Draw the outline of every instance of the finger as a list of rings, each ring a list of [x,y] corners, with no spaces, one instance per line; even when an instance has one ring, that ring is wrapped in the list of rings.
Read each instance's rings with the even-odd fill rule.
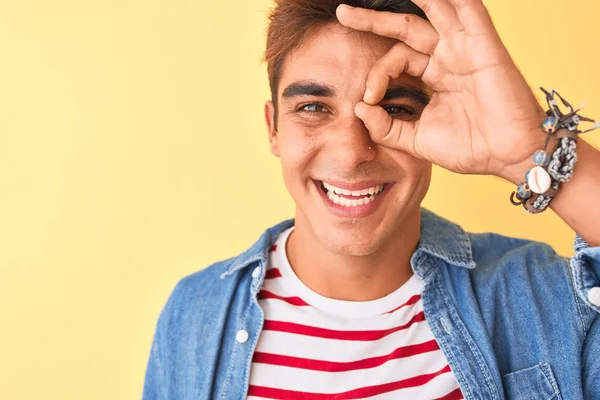
[[[441,37],[450,36],[456,33],[465,30],[459,19],[455,7],[447,0],[412,0],[414,4],[420,7]]]
[[[489,13],[487,9],[481,0],[449,0],[450,2],[456,10],[458,17],[466,32],[476,34],[486,34],[495,33],[496,31]]]
[[[377,11],[370,9],[338,7],[337,12],[338,19],[342,25],[361,31],[371,32],[381,36],[391,37],[407,43],[409,46],[422,53],[428,54],[432,54],[439,40],[439,35],[430,22],[416,15]]]
[[[372,140],[376,143],[391,148],[406,152],[414,156],[418,156],[415,151],[414,144],[414,140],[416,132],[416,122],[397,119],[392,118],[382,107],[370,105],[363,102],[358,102],[355,107],[355,113],[363,122],[369,131]]]
[[[376,104],[382,100],[392,80],[399,78],[401,74],[406,73],[415,77],[421,77],[429,64],[430,56],[419,52],[413,49],[403,42],[398,42],[382,57],[375,63],[369,72],[366,83],[366,89],[363,101],[372,104]]]

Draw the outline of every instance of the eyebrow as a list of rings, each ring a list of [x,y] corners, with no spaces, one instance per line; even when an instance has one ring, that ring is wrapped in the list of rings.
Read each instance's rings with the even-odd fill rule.
[[[335,88],[329,85],[319,83],[310,81],[298,81],[287,86],[282,93],[282,98],[287,99],[295,97],[307,96],[324,97],[334,97],[336,93]],[[414,86],[405,85],[388,88],[382,100],[385,100],[401,98],[407,98],[415,101],[419,103],[424,107],[428,105],[430,98],[428,94],[423,90]]]
[[[336,92],[334,88],[331,86],[308,81],[302,82],[295,82],[286,87],[282,94],[282,98],[289,98],[301,96],[334,97]]]
[[[388,88],[384,96],[383,100],[386,100],[398,98],[407,98],[415,101],[419,103],[424,107],[428,105],[430,98],[428,94],[423,90],[419,88],[412,86],[400,86]]]

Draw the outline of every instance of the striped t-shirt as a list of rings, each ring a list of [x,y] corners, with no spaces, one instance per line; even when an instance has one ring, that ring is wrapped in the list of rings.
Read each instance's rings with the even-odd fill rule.
[[[425,319],[421,300],[422,282],[415,274],[406,283],[389,295],[372,301],[342,301],[321,296],[302,283],[290,266],[285,251],[286,241],[293,227],[280,234],[270,253],[264,283],[259,293],[259,303],[265,314],[264,326],[253,356],[248,399],[422,399],[464,399],[446,358],[439,347]]]

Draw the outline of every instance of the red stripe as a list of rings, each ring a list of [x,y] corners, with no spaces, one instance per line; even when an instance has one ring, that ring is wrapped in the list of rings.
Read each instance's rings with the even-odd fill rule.
[[[341,372],[372,368],[380,366],[389,361],[396,359],[408,357],[419,354],[439,350],[439,346],[435,340],[431,340],[423,343],[400,347],[387,355],[346,362],[340,362],[320,360],[288,356],[269,353],[255,352],[253,358],[253,362],[281,366],[310,370],[332,372]]]
[[[295,391],[250,385],[248,395],[274,399],[301,399],[306,400],[333,399],[359,399],[406,388],[421,386],[427,383],[442,374],[451,371],[449,365],[434,373],[420,375],[399,381],[378,385],[363,387],[340,393],[315,393]]]
[[[307,306],[310,305],[300,298],[295,296],[293,297],[286,297],[280,296],[268,291],[261,289],[258,295],[259,300],[266,299],[276,299],[281,300],[293,305],[300,306]]]
[[[284,332],[296,334],[323,338],[354,341],[369,341],[378,340],[397,331],[409,328],[414,323],[425,321],[424,313],[422,311],[417,314],[407,323],[393,328],[382,330],[352,331],[346,331],[334,330],[288,322],[283,321],[265,320],[263,329],[268,330]]]
[[[421,299],[421,295],[413,295],[408,301],[394,309],[389,311],[383,314],[389,314],[394,312],[398,310],[403,307],[415,304],[416,303]]]
[[[272,279],[278,277],[282,277],[280,270],[277,268],[272,268],[267,270],[265,275],[265,279]]]
[[[277,248],[277,245],[272,245],[272,246],[269,251],[271,252],[275,252]]]
[[[458,388],[456,389],[444,396],[439,398],[433,399],[436,400],[459,400],[464,399],[464,397],[460,389],[461,388]]]

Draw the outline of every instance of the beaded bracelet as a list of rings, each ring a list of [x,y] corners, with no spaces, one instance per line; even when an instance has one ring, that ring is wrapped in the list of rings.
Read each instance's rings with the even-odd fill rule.
[[[533,214],[537,214],[546,210],[553,197],[558,193],[561,183],[568,181],[572,176],[575,163],[577,159],[577,155],[575,151],[577,138],[575,134],[567,130],[559,130],[556,134],[559,138],[559,142],[550,162],[549,162],[547,171],[551,179],[551,184],[549,189],[543,193],[536,193],[531,195],[523,204],[526,211]]]
[[[526,211],[533,214],[537,214],[546,210],[550,202],[559,190],[561,184],[572,178],[575,163],[577,159],[576,148],[576,142],[579,134],[591,131],[600,127],[600,123],[585,131],[578,130],[580,121],[596,122],[595,121],[577,114],[584,106],[583,105],[576,110],[554,90],[550,92],[540,88],[545,94],[549,108],[542,124],[542,129],[547,135],[543,150],[536,151],[533,157],[534,167],[526,173],[524,181],[518,185],[517,190],[511,194],[510,200],[513,205],[523,205]],[[546,151],[550,138],[554,133],[558,138],[558,145],[551,158]],[[554,98],[555,94],[568,109],[569,113],[564,115]],[[514,200],[515,196],[518,201]]]

